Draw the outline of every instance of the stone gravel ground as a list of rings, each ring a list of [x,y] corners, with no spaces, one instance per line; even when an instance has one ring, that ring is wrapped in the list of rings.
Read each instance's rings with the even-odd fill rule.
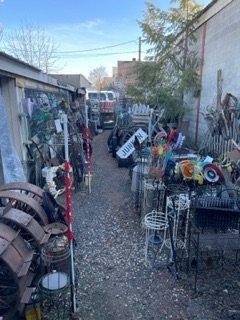
[[[134,212],[128,170],[124,168],[118,168],[117,163],[108,152],[106,143],[109,131],[95,137],[93,146],[94,154],[94,177],[91,195],[82,192],[75,195],[75,218],[74,227],[77,244],[76,257],[78,288],[77,295],[80,319],[85,320],[165,320],[169,319],[180,320],[215,320],[240,319],[239,292],[235,287],[240,287],[240,281],[239,272],[230,272],[230,278],[223,276],[223,270],[217,274],[215,281],[219,286],[208,286],[202,294],[194,295],[188,285],[188,281],[178,281],[166,270],[151,270],[144,265],[144,231],[141,227],[139,216]],[[213,277],[209,276],[208,285]]]

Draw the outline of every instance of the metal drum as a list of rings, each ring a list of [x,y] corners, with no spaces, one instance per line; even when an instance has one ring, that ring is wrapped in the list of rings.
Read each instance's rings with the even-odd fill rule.
[[[43,264],[46,268],[47,272],[50,272],[54,270],[60,272],[64,272],[68,274],[70,273],[70,252],[68,240],[66,236],[57,236],[53,238],[52,238],[48,243],[44,245],[41,251],[41,258],[43,262]]]
[[[67,226],[64,224],[58,222],[54,222],[54,223],[49,224],[44,227],[45,232],[49,234],[50,234],[50,236],[62,235],[66,235],[67,233]]]
[[[39,294],[41,298],[41,308],[44,319],[55,320],[60,319],[62,320],[69,319],[70,313],[70,303],[69,296],[70,298],[69,289],[70,289],[69,282],[69,278],[67,273],[61,272],[54,272],[56,271],[45,274],[40,280],[39,285]]]

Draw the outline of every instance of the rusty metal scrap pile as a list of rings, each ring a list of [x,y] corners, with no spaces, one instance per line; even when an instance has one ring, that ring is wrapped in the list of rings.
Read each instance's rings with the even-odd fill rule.
[[[29,136],[28,141],[24,142],[27,150],[27,169],[29,182],[43,187],[45,183],[51,193],[55,196],[63,192],[64,186],[64,176],[62,168],[65,159],[64,150],[64,136],[62,118],[64,113],[67,115],[68,121],[69,147],[69,159],[72,167],[74,184],[75,189],[79,189],[84,186],[83,182],[86,174],[89,170],[89,158],[92,152],[91,141],[95,131],[91,128],[86,128],[86,116],[84,107],[79,105],[78,101],[70,103],[64,100],[56,105],[49,99],[45,100],[35,96],[31,98],[33,101],[28,108],[32,110],[31,112],[27,111],[29,126]]]
[[[0,318],[7,319],[13,319],[14,315],[23,310],[24,304],[29,302],[31,295],[38,280],[39,275],[42,275],[40,260],[41,250],[44,244],[47,244],[58,230],[66,232],[63,214],[64,208],[56,203],[52,203],[47,193],[37,186],[24,182],[18,182],[0,186],[0,199],[1,203],[0,212]],[[48,209],[55,210],[55,215],[49,215]]]
[[[240,105],[238,99],[228,92],[218,107],[207,107],[205,113],[204,111],[203,116],[207,124],[208,130],[208,134],[206,134],[201,147],[201,151],[211,152],[212,155],[216,156],[220,156],[232,150],[237,147],[240,140]]]
[[[209,267],[217,269],[219,261],[217,257],[221,254],[227,266],[231,266],[234,260],[235,265],[239,265],[238,255],[240,248],[239,238],[240,230],[240,203],[239,199],[240,185],[240,111],[238,99],[229,93],[216,109],[208,109],[205,118],[209,128],[209,138],[198,152],[185,147],[185,135],[176,124],[163,125],[161,116],[154,120],[155,110],[145,110],[145,122],[141,121],[142,114],[137,114],[137,125],[132,125],[131,121],[127,121],[123,127],[124,114],[109,137],[108,144],[109,150],[118,160],[118,164],[129,168],[135,211],[140,216],[142,224],[146,230],[145,241],[145,261],[147,266],[158,269],[166,266],[179,279],[180,271],[184,271],[189,279],[193,278],[195,292],[197,289],[199,270],[205,270],[206,274]],[[141,134],[145,139],[139,138],[138,131],[139,127],[145,135]],[[204,255],[208,255],[207,260]]]

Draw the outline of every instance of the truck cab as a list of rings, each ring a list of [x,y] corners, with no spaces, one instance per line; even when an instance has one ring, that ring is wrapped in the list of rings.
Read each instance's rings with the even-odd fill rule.
[[[90,90],[92,91],[87,91],[86,97],[86,101],[89,106],[91,107],[91,112],[93,116],[94,114],[94,119],[97,115],[99,115],[99,119],[100,125],[103,129],[111,129],[114,127],[115,121],[115,115],[116,97],[115,93],[112,91],[102,91]]]
[[[100,100],[103,101],[112,102],[116,102],[116,97],[114,92],[112,91],[100,91]]]
[[[101,125],[103,129],[111,129],[114,127],[115,121],[115,111],[116,101],[116,97],[113,91],[100,91],[100,119]]]

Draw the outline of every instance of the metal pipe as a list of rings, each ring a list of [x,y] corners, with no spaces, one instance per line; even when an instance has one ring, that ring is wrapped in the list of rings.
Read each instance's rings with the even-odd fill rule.
[[[202,36],[201,51],[201,57],[200,72],[199,76],[200,80],[200,84],[202,85],[203,71],[204,60],[205,50],[206,34],[207,26],[207,21],[203,26]],[[201,95],[201,91],[200,93],[197,102],[197,111],[196,124],[195,139],[195,143],[196,145],[198,141],[199,127],[199,121],[200,111]]]
[[[76,300],[75,279],[74,256],[73,245],[73,233],[72,222],[73,218],[72,213],[72,181],[70,175],[71,165],[70,167],[69,158],[68,137],[69,137],[68,130],[68,122],[67,115],[63,113],[62,117],[64,129],[65,160],[66,160],[65,164],[66,176],[66,188],[65,192],[66,196],[66,214],[68,225],[68,235],[70,250],[71,272],[71,289],[72,309],[73,313],[76,313],[77,309],[76,304]]]

